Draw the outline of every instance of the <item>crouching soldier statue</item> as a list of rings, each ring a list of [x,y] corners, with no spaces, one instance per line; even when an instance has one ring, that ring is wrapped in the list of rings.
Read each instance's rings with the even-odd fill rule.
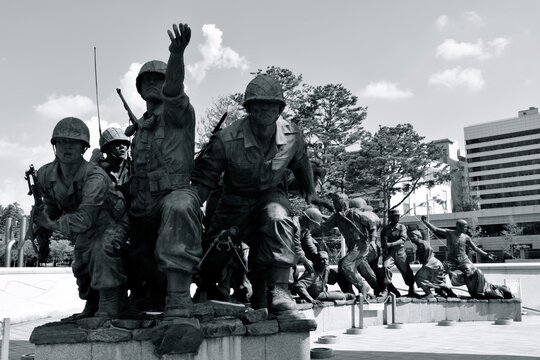
[[[302,134],[294,124],[280,117],[285,105],[281,84],[267,75],[259,75],[247,85],[243,104],[249,115],[217,133],[211,138],[208,146],[198,159],[192,180],[198,188],[201,200],[206,200],[211,190],[215,188],[223,173],[223,194],[212,218],[206,241],[213,239],[219,232],[232,226],[239,227],[239,238],[249,246],[249,278],[253,287],[251,302],[253,308],[267,308],[272,316],[298,313],[288,288],[291,269],[304,255],[297,235],[297,226],[291,216],[291,207],[284,185],[284,175],[287,169],[291,169],[299,183],[300,193],[308,199],[314,192],[313,177]],[[216,252],[201,264],[201,288],[212,286],[216,283],[215,275],[221,270],[217,266],[227,260],[225,255]]]
[[[44,207],[35,218],[36,224],[50,231],[57,231],[74,240],[74,259],[72,267],[79,289],[79,296],[87,302],[83,311],[68,318],[74,320],[91,316],[111,318],[118,316],[125,299],[125,289],[126,277],[123,271],[120,256],[120,250],[127,237],[127,216],[122,195],[114,189],[113,184],[103,169],[97,165],[84,160],[83,155],[89,147],[89,129],[80,119],[69,117],[58,122],[53,131],[51,142],[55,151],[55,160],[41,167],[38,171],[37,175],[43,196]]]

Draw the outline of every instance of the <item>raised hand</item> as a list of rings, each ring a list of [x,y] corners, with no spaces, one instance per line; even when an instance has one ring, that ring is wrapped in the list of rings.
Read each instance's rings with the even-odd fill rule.
[[[173,26],[173,31],[169,30],[167,32],[171,41],[169,48],[170,53],[183,53],[190,41],[191,35],[191,31],[190,27],[186,24],[179,23],[178,27],[175,23]]]

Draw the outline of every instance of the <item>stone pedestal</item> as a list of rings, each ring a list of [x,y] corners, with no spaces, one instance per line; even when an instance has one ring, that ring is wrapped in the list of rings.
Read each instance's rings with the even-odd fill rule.
[[[266,309],[256,310],[247,309],[242,305],[215,302],[196,305],[194,319],[163,320],[159,317],[134,320],[110,320],[106,321],[95,318],[84,319],[76,322],[59,322],[51,323],[35,328],[29,341],[35,344],[35,360],[99,360],[103,359],[150,360],[166,359],[175,360],[208,360],[217,359],[230,360],[255,359],[306,360],[310,358],[309,334],[317,325],[314,319],[268,319]]]

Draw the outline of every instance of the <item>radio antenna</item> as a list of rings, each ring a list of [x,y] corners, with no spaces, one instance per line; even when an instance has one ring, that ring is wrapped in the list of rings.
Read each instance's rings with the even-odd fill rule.
[[[94,66],[95,82],[96,102],[97,107],[98,125],[98,126],[99,131],[100,137],[102,133],[100,115],[99,103],[98,90],[98,83],[97,68],[96,51],[96,47],[94,47]]]

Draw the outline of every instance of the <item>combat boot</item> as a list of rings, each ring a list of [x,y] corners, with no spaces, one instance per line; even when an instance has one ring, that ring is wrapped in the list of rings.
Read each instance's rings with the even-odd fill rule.
[[[185,318],[193,316],[193,303],[190,294],[190,288],[192,281],[192,274],[184,271],[169,271],[166,273],[167,277],[167,295],[163,317],[168,318],[180,317]]]
[[[85,318],[92,317],[94,316],[98,309],[99,296],[99,292],[95,290],[91,289],[88,294],[86,301],[85,306],[81,313],[75,313],[68,317],[61,319],[61,321],[74,321]]]
[[[289,285],[290,268],[271,268],[268,275],[269,276],[268,283],[267,299],[268,305],[268,312],[274,316],[285,315],[300,316],[296,306],[296,303],[293,299],[288,287]]]
[[[98,310],[93,317],[108,318],[117,318],[119,314],[120,310],[121,303],[120,294],[120,290],[117,286],[116,288],[100,289],[99,294],[99,299]]]

